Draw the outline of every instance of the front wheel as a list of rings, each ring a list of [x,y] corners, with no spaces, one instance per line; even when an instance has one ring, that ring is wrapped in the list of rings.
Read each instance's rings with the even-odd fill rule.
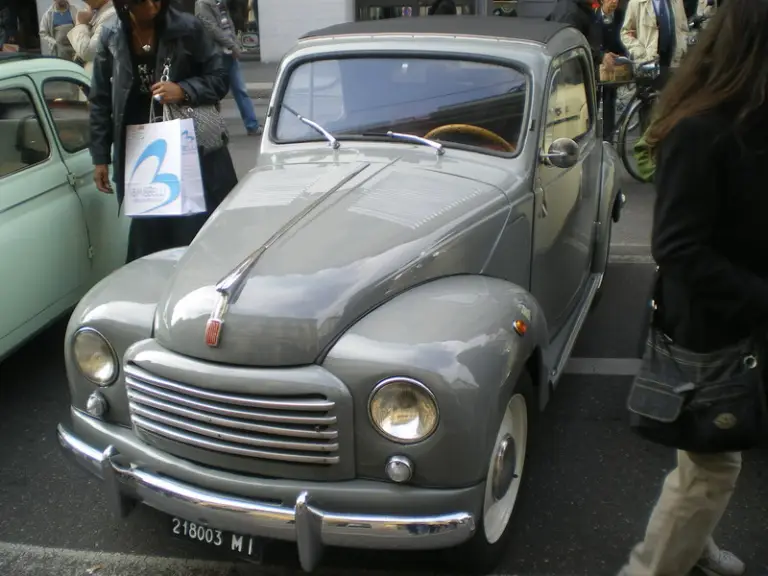
[[[490,456],[481,516],[478,520],[475,533],[471,539],[455,550],[453,570],[458,563],[463,572],[486,574],[494,569],[501,560],[506,548],[506,543],[511,534],[510,523],[525,478],[524,474],[531,429],[538,411],[531,376],[524,368],[503,414]]]
[[[648,119],[650,116],[650,103],[638,99],[630,104],[630,108],[619,128],[618,141],[618,152],[624,166],[628,173],[636,180],[640,182],[645,182],[640,173],[634,154],[634,147],[637,141],[639,141],[647,128]]]

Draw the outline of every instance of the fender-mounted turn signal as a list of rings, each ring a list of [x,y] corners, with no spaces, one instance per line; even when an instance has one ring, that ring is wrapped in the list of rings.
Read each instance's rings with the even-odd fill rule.
[[[527,325],[524,321],[520,320],[516,320],[513,324],[513,328],[520,336],[524,336],[527,330]]]

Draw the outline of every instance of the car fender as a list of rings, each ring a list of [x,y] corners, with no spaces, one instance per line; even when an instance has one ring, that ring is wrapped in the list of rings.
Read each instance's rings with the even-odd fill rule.
[[[84,409],[89,396],[97,387],[85,378],[77,367],[72,352],[72,339],[76,331],[83,327],[94,329],[107,339],[118,359],[119,373],[114,384],[100,389],[110,407],[110,417],[112,421],[126,424],[130,423],[122,370],[122,359],[127,348],[137,342],[152,336],[154,319],[157,303],[173,269],[186,248],[179,248],[156,253],[123,266],[103,279],[87,292],[73,311],[66,330],[64,344],[64,355],[73,408]]]
[[[401,293],[369,313],[349,328],[331,348],[321,364],[348,386],[354,399],[357,474],[366,477],[383,477],[387,458],[395,454],[405,455],[416,463],[415,484],[445,487],[466,486],[483,480],[488,466],[488,457],[504,409],[522,370],[529,368],[541,399],[539,409],[548,397],[547,373],[541,363],[541,351],[548,341],[546,321],[538,303],[526,289],[501,279],[472,275],[457,275],[430,281]],[[427,386],[435,397],[439,413],[439,423],[434,433],[423,441],[407,445],[399,444],[380,435],[370,422],[368,404],[370,395],[377,383],[395,375],[412,378]]]
[[[610,232],[612,223],[619,220],[623,203],[623,196],[619,187],[619,174],[618,170],[620,159],[613,146],[607,142],[602,142],[602,156],[599,185],[599,202],[596,223],[596,233],[595,248],[592,265],[592,273],[604,273],[607,267],[610,248]]]

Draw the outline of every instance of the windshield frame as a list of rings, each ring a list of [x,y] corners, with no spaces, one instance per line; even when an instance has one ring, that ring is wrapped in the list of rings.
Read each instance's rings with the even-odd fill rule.
[[[355,59],[393,59],[400,58],[432,60],[436,59],[488,64],[509,68],[522,75],[525,80],[525,99],[519,137],[514,153],[504,152],[483,147],[447,141],[438,141],[446,149],[456,149],[508,159],[519,157],[528,141],[530,131],[534,84],[532,70],[521,60],[512,60],[507,58],[441,50],[364,50],[355,49],[311,54],[299,57],[289,63],[281,75],[280,83],[277,88],[275,104],[270,106],[267,112],[270,127],[266,135],[271,143],[280,146],[324,143],[328,141],[320,137],[304,140],[282,140],[277,137],[278,122],[282,104],[291,78],[296,69],[304,64],[332,60]],[[400,141],[385,137],[336,134],[332,132],[334,137],[340,142],[386,142],[394,144],[407,144],[413,146],[412,142]]]

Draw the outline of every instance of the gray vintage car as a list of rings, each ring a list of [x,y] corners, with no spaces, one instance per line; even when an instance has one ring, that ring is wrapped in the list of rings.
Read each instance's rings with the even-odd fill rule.
[[[454,548],[463,562],[485,570],[503,549],[524,476],[524,465],[535,416],[545,407],[601,285],[608,258],[611,226],[621,210],[615,150],[601,140],[593,69],[587,40],[574,29],[543,21],[486,17],[432,17],[343,24],[309,34],[281,61],[258,162],[188,247],[154,254],[121,268],[91,290],[73,313],[66,335],[65,355],[72,401],[71,423],[57,428],[63,450],[106,484],[112,505],[124,514],[138,501],[169,514],[169,532],[247,556],[261,537],[295,541],[304,570],[317,566],[324,546],[403,550]]]

